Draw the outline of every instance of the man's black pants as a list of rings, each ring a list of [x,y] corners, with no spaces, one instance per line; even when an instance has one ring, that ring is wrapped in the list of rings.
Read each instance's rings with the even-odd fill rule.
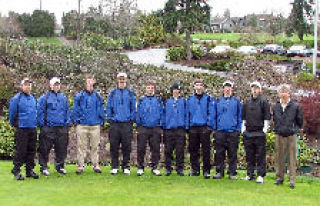
[[[216,172],[222,174],[220,175],[224,176],[225,163],[226,153],[227,152],[229,167],[228,173],[231,177],[237,174],[236,170],[237,168],[237,153],[239,142],[239,132],[231,132],[233,133],[221,132],[219,131],[215,133],[215,158]]]
[[[144,161],[146,152],[146,148],[148,142],[149,143],[151,155],[151,165],[152,169],[156,169],[158,166],[160,158],[160,152],[161,132],[161,128],[159,127],[150,128],[146,127],[139,127],[138,130],[137,142],[137,146],[138,158],[137,156],[138,161],[138,165],[139,169],[144,169]]]
[[[130,167],[129,162],[130,164],[131,143],[133,136],[133,132],[132,123],[126,122],[128,123],[113,122],[110,126],[110,130],[109,135],[110,141],[111,163],[112,168],[115,169],[119,168],[119,148],[121,143],[122,155],[123,153],[122,169],[129,169]]]
[[[13,164],[14,166],[11,173],[16,174],[20,173],[21,166],[25,163],[26,165],[26,171],[27,173],[32,171],[35,165],[34,159],[36,151],[36,147],[37,135],[36,129],[27,129],[17,128],[15,134],[15,153],[13,159]]]
[[[246,153],[247,169],[247,175],[253,178],[255,177],[254,170],[257,169],[257,176],[261,176],[264,177],[266,173],[266,137],[265,135],[248,137],[244,134],[243,140]]]
[[[48,167],[49,155],[52,148],[54,148],[55,156],[55,164],[56,170],[58,170],[65,167],[64,166],[65,161],[67,154],[68,138],[68,134],[69,128],[66,126],[61,126],[51,127],[45,126],[41,128],[39,139],[40,143],[39,148],[39,163],[41,167],[40,170],[42,171],[49,168]]]
[[[164,133],[165,153],[165,160],[166,170],[167,170],[171,171],[172,169],[173,151],[175,150],[176,154],[176,170],[179,171],[183,171],[184,165],[184,159],[185,139],[185,130],[182,128],[177,128],[179,129],[175,129],[165,130]]]
[[[207,172],[210,173],[211,166],[210,159],[210,149],[211,151],[210,137],[211,131],[206,127],[191,127],[189,131],[189,144],[190,160],[193,172],[194,171],[200,172],[200,164],[199,160],[200,156],[200,145],[202,150],[203,168],[203,172]]]

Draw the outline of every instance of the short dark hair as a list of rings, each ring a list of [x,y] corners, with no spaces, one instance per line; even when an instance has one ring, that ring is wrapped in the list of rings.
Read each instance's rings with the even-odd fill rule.
[[[95,79],[95,76],[92,74],[86,74],[85,76],[85,80],[90,79]]]

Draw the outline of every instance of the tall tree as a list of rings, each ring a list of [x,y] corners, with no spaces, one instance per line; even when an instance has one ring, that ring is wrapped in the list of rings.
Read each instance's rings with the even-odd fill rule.
[[[165,32],[169,33],[173,33],[177,30],[178,20],[179,18],[178,13],[176,9],[176,0],[168,0],[165,5],[162,15]]]
[[[26,13],[22,13],[24,14],[19,15],[18,20],[21,26],[21,28],[23,32],[26,36],[31,36],[31,26],[32,22],[31,15]]]
[[[187,58],[189,61],[192,57],[191,48],[191,32],[198,28],[202,27],[204,25],[209,25],[210,23],[210,7],[207,3],[206,0],[177,0],[180,14],[180,21],[185,31],[186,39],[186,48]]]
[[[62,20],[62,24],[64,29],[63,33],[65,34],[63,35],[67,37],[67,38],[76,39],[77,35],[77,12],[76,10],[72,10],[67,13],[63,15]]]
[[[108,35],[115,39],[136,35],[137,33],[139,13],[137,7],[137,0],[101,0],[100,3],[101,7],[103,8],[103,12],[109,20],[110,24],[110,26],[108,30]]]
[[[31,16],[31,36],[38,37],[50,37],[54,35],[55,22],[55,18],[54,14],[51,13],[51,15],[48,11],[40,10],[34,10],[33,14]]]
[[[248,22],[248,26],[255,28],[258,26],[258,19],[256,15],[254,14],[253,14],[249,16]]]
[[[268,23],[267,31],[273,36],[277,36],[275,35],[285,32],[285,30],[287,23],[287,19],[281,14],[280,14],[276,16],[275,17],[270,19]]]
[[[230,9],[229,8],[225,9],[225,10],[223,14],[223,17],[229,19],[230,19],[231,15]]]
[[[19,14],[12,11],[10,11],[8,17],[0,17],[0,34],[13,37],[17,37],[21,35],[21,25],[19,22],[18,17],[19,19]]]
[[[312,16],[313,11],[312,10],[311,2],[313,2],[313,0],[294,0],[294,1],[292,4],[292,9],[289,18],[289,24],[291,24],[287,27],[292,29],[290,30],[294,30],[297,33],[300,40],[303,40],[304,33],[305,34],[309,32],[308,27],[309,27],[306,20],[306,17],[308,17]]]
[[[143,41],[144,45],[148,46],[160,43],[161,39],[162,41],[164,37],[164,31],[163,26],[160,22],[160,18],[156,16],[156,13],[152,13],[154,14],[146,15],[141,15],[139,19],[140,24],[139,31],[139,36],[142,41]]]

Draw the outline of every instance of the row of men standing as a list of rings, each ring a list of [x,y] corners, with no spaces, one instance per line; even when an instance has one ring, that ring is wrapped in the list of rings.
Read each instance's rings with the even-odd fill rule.
[[[204,92],[204,82],[200,78],[194,82],[194,94],[185,99],[180,96],[181,86],[175,82],[171,87],[172,98],[165,100],[155,95],[156,84],[150,83],[146,84],[146,96],[139,98],[136,107],[136,97],[134,91],[126,87],[127,74],[121,73],[117,74],[118,87],[110,91],[107,99],[106,112],[104,108],[104,102],[102,96],[94,90],[95,78],[91,75],[87,76],[85,89],[77,94],[74,100],[72,116],[69,109],[68,100],[60,91],[60,81],[57,77],[50,80],[50,90],[39,98],[38,104],[31,94],[31,83],[29,79],[24,79],[21,83],[22,92],[11,99],[9,113],[10,123],[18,128],[16,132],[17,149],[14,158],[14,167],[12,171],[16,179],[24,179],[20,172],[20,167],[26,161],[26,177],[38,178],[37,174],[33,172],[36,135],[35,127],[40,126],[40,149],[39,160],[42,174],[46,176],[50,175],[47,165],[49,151],[54,145],[56,156],[56,170],[62,174],[66,174],[64,163],[67,153],[68,137],[68,128],[73,120],[78,138],[78,167],[76,172],[80,174],[84,172],[85,166],[84,158],[88,144],[90,145],[91,161],[94,172],[101,173],[99,165],[98,150],[100,139],[100,127],[105,123],[105,112],[110,125],[111,174],[118,174],[119,165],[119,149],[121,144],[123,158],[121,166],[125,175],[130,175],[130,165],[131,141],[133,137],[133,122],[137,123],[138,159],[138,176],[143,175],[144,171],[146,146],[149,142],[151,153],[151,170],[154,175],[161,175],[158,167],[160,156],[160,141],[163,132],[165,147],[165,160],[166,170],[165,175],[171,175],[172,169],[172,156],[174,149],[176,153],[176,169],[178,175],[183,176],[184,161],[185,135],[189,133],[189,146],[191,169],[190,176],[200,176],[200,148],[202,149],[203,165],[203,174],[204,178],[210,178],[211,160],[210,162],[211,147],[210,134],[215,131],[215,159],[216,171],[215,180],[224,177],[226,151],[229,162],[229,179],[237,179],[237,154],[240,131],[246,137],[244,141],[248,165],[248,176],[243,179],[250,180],[255,178],[254,169],[257,164],[257,182],[262,183],[265,175],[265,137],[271,116],[268,102],[260,96],[261,86],[258,82],[251,83],[252,93],[252,98],[242,106],[239,98],[232,96],[233,83],[229,81],[223,82],[223,96],[215,100]],[[297,128],[302,126],[302,114],[294,119],[294,127],[289,129],[278,124],[279,135],[291,136],[297,132]],[[279,175],[279,182],[283,181],[283,176]],[[294,184],[294,173],[290,182]],[[292,103],[298,108],[298,104]]]

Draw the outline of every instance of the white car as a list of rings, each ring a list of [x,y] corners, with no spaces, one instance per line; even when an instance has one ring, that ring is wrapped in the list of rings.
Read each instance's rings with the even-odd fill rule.
[[[291,46],[287,52],[287,56],[290,57],[299,56],[304,57],[302,56],[307,56],[308,52],[305,45],[294,45],[292,46]]]
[[[229,51],[233,51],[233,48],[228,45],[219,45],[215,47],[208,52],[213,53],[224,53]]]
[[[242,54],[254,54],[258,53],[256,47],[252,46],[241,46],[237,49],[237,53],[238,52]]]

